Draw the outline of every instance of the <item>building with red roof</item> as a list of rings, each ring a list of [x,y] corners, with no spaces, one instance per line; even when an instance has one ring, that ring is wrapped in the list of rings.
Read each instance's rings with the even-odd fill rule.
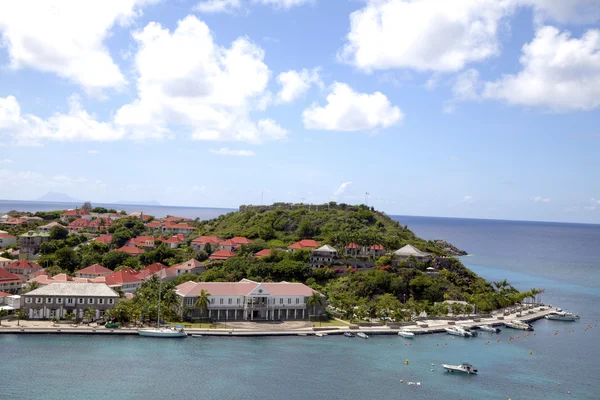
[[[150,250],[155,248],[155,240],[157,240],[158,239],[153,236],[138,236],[138,237],[128,240],[125,244],[125,246],[138,247],[142,247],[145,249]],[[159,241],[163,238],[158,238]]]
[[[144,250],[137,247],[129,246],[124,246],[122,247],[112,251],[118,251],[123,252],[130,255],[131,256],[136,257],[145,252]]]
[[[9,246],[14,245],[17,243],[17,237],[6,233],[0,233],[0,248],[4,248]]]
[[[236,254],[229,250],[226,250],[222,249],[224,250],[219,250],[213,253],[209,256],[209,260],[214,261],[222,260],[226,260],[230,258],[236,256],[234,255]]]
[[[156,229],[161,228],[162,224],[160,221],[158,221],[154,220],[154,221],[149,222],[145,224],[146,227],[150,229]]]
[[[66,226],[70,233],[76,233],[81,230],[88,228],[88,227],[90,223],[91,222],[84,218],[79,218],[68,224],[70,225]]]
[[[77,278],[84,278],[93,279],[102,276],[107,276],[113,273],[113,271],[99,264],[94,264],[79,270],[75,272]]]
[[[4,269],[11,273],[16,274],[22,275],[28,277],[33,273],[44,269],[38,264],[32,261],[25,259],[19,259],[8,264],[4,266]]]
[[[239,282],[195,282],[189,281],[175,287],[176,293],[181,299],[182,305],[190,309],[192,317],[207,316],[212,319],[219,320],[306,320],[311,315],[322,315],[326,302],[322,295],[320,304],[310,305],[308,299],[317,292],[304,284],[283,282],[275,283],[260,283],[245,279]],[[208,294],[209,306],[204,315],[201,315],[200,310],[194,308],[197,299],[204,289]]]
[[[28,222],[28,219],[19,217],[20,218],[12,218],[5,221],[0,224],[2,224],[12,226],[17,226],[25,224]]]
[[[3,268],[0,268],[0,291],[6,292],[8,293],[17,294],[23,286],[23,284],[27,281],[27,277],[22,275],[10,272]]]
[[[174,270],[177,276],[187,273],[194,274],[199,274],[205,271],[206,269],[205,265],[199,261],[195,259],[191,259],[183,263],[169,268],[172,270]]]
[[[85,218],[89,220],[91,220],[92,217],[88,211],[83,209],[76,209],[72,210],[68,210],[61,214],[60,218],[63,222],[67,223],[70,219],[75,218],[75,219],[80,218]]]
[[[206,249],[206,245],[209,244],[213,249],[224,240],[216,236],[199,236],[191,241],[192,248],[197,251],[202,251]]]
[[[265,249],[258,251],[255,255],[256,258],[259,258],[271,255],[271,250],[269,249]]]
[[[54,227],[64,227],[63,225],[57,222],[51,222],[51,223],[41,226],[40,225],[37,229],[38,232],[43,233],[50,233],[50,230]]]
[[[162,225],[161,229],[163,233],[180,234],[189,234],[193,232],[196,228],[186,223],[176,223],[167,221]]]
[[[183,234],[178,234],[172,236],[168,239],[163,242],[169,247],[172,248],[178,248],[184,241],[185,243],[185,238]]]
[[[102,231],[106,231],[111,226],[113,222],[111,218],[105,217],[99,217],[94,219],[88,224],[88,226],[89,230],[98,232]]]
[[[112,241],[112,234],[107,234],[105,235],[101,235],[95,238],[94,241],[104,243],[108,245],[110,245]]]
[[[292,252],[296,250],[305,249],[310,250],[315,249],[321,246],[320,243],[314,240],[310,239],[303,239],[287,247]]]
[[[139,279],[143,281],[148,279],[149,278],[154,274],[158,272],[162,269],[168,269],[169,267],[161,263],[157,262],[149,265],[139,271],[138,276]]]
[[[104,282],[110,287],[115,290],[120,290],[127,293],[135,292],[135,290],[141,286],[142,280],[138,276],[139,272],[130,268],[128,268],[113,273],[105,277],[104,278]]]

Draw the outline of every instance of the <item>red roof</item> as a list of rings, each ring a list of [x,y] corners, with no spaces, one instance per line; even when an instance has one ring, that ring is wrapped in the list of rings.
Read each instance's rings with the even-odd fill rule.
[[[115,272],[112,274],[105,277],[105,282],[108,286],[112,286],[121,285],[125,283],[132,283],[141,281],[138,276],[138,272],[134,270],[129,268],[130,269],[125,269]]]
[[[149,245],[154,246],[155,237],[153,236],[138,236],[127,241],[126,245],[131,246],[142,246]]]
[[[383,246],[380,244],[375,244],[368,247],[372,250],[385,250]]]
[[[180,243],[184,241],[186,239],[182,239],[178,237],[179,235],[175,236],[173,236],[166,240],[165,243]]]
[[[158,221],[152,221],[148,223],[147,222],[146,227],[151,228],[156,228],[161,227],[162,223]]]
[[[144,253],[145,253],[145,251],[136,247],[128,246],[124,246],[120,248],[113,251],[119,251],[132,255],[138,255]]]
[[[203,264],[199,261],[195,259],[191,259],[181,264],[170,267],[172,269],[191,269],[199,267],[204,267],[204,264]]]
[[[207,243],[210,243],[211,245],[215,245],[220,243],[224,240],[216,236],[201,236],[191,241],[194,244],[203,245]]]
[[[91,221],[89,224],[90,227],[101,227],[99,226],[106,227],[112,225],[112,220],[109,218],[104,218],[100,217]]]
[[[0,268],[0,282],[4,283],[17,282],[21,282],[27,278],[17,274],[12,273],[1,267]]]
[[[106,244],[110,244],[112,240],[112,234],[108,234],[110,235],[102,235],[94,239],[94,241],[99,242],[105,243]]]
[[[172,216],[170,216],[163,219],[164,222],[177,222],[186,221],[190,222],[194,220],[191,219],[182,217]]]
[[[308,249],[320,247],[320,244],[314,240],[310,239],[305,239],[297,242],[289,246],[288,245],[288,249]]]
[[[5,297],[12,296],[12,294],[0,291],[0,297]]]
[[[73,229],[88,227],[90,223],[87,219],[83,218],[78,218],[69,224],[68,227],[69,228]]]
[[[353,242],[352,242],[346,246],[346,248],[351,249],[359,249],[360,247],[359,245]]]
[[[19,225],[28,222],[28,220],[24,218],[12,218],[14,219],[10,219],[4,222],[3,223],[3,224],[12,225]]]
[[[0,238],[15,238],[16,240],[16,237],[12,235],[8,234],[3,234],[5,233],[1,234],[0,233]]]
[[[184,229],[193,230],[196,228],[186,223],[175,223],[167,221],[163,224],[163,228],[172,229]]]
[[[209,259],[214,260],[226,260],[230,258],[235,256],[235,253],[232,252],[228,250],[219,250],[210,255]]]
[[[92,265],[84,268],[75,272],[78,274],[83,274],[102,275],[111,274],[113,271],[101,265],[97,264]]]
[[[262,250],[261,250],[256,253],[255,252],[255,257],[259,258],[262,257],[267,256],[271,254],[271,250],[269,249],[264,249]]]
[[[29,260],[25,259],[20,259],[18,260],[13,262],[6,265],[4,268],[9,269],[30,270],[41,270],[42,268],[40,265]]]
[[[253,242],[249,239],[244,237],[234,237],[231,240],[234,244],[239,245],[250,244]]]
[[[160,271],[161,266],[163,270],[168,268],[169,267],[165,265],[160,263],[154,263],[149,265],[140,271],[139,270],[138,277],[140,279],[144,279]]]
[[[202,290],[206,290],[210,296],[241,296],[248,295],[260,285],[266,289],[271,295],[282,296],[303,296],[310,297],[315,291],[306,285],[299,283],[289,283],[285,282],[277,283],[259,283],[248,280],[243,280],[239,282],[186,282],[176,287],[176,292],[184,296],[195,297],[199,296]]]
[[[68,210],[61,214],[63,216],[75,216],[90,215],[88,214],[90,213],[83,209],[78,209],[74,210]]]

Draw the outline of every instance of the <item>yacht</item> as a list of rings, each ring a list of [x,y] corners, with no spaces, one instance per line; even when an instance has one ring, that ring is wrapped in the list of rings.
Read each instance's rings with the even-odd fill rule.
[[[511,329],[516,329],[528,331],[534,331],[533,327],[529,324],[525,322],[518,320],[513,320],[505,323],[506,327],[513,328]]]
[[[412,332],[410,332],[403,330],[398,332],[398,335],[403,337],[406,338],[414,338],[415,336],[416,335]]]
[[[344,332],[343,336],[344,335],[346,337],[348,337],[353,338],[355,335],[353,333],[349,332]]]
[[[494,327],[490,325],[482,325],[477,327],[479,328],[479,329],[486,332],[499,333],[501,332],[501,329],[499,328]]]
[[[575,321],[579,319],[580,318],[578,314],[574,314],[569,312],[561,311],[555,311],[545,316],[545,318],[549,320],[566,321]]]
[[[361,338],[364,339],[368,339],[369,337],[369,336],[362,332],[358,332],[356,335]]]
[[[468,363],[463,363],[460,365],[454,365],[442,364],[442,367],[448,372],[458,372],[470,374],[477,374],[478,370]]]
[[[456,327],[451,327],[445,328],[446,332],[449,334],[454,336],[469,337],[473,336],[473,335],[470,331],[466,331],[466,330],[459,326],[454,326]]]
[[[478,335],[478,333],[476,331],[472,330],[469,328],[465,326],[459,326],[459,328],[468,333],[467,337],[468,336],[474,337]]]

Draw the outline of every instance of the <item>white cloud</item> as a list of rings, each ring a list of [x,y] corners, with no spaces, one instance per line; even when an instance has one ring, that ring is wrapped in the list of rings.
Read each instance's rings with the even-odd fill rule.
[[[538,30],[533,41],[523,46],[520,62],[524,68],[517,74],[503,76],[500,80],[486,83],[483,95],[487,98],[504,100],[511,104],[544,107],[554,111],[591,110],[600,106],[600,30],[592,29],[585,32],[580,39],[571,37],[569,32],[561,32],[552,26],[545,26]]]
[[[588,210],[592,210],[592,211],[597,209],[600,208],[600,199],[591,198],[590,200],[591,204],[590,206],[585,206],[584,208]]]
[[[11,164],[14,162],[10,159],[0,159],[0,164]]]
[[[547,19],[551,19],[561,23],[591,23],[600,20],[600,8],[598,0],[516,0],[514,1],[526,6],[532,6],[535,10],[537,22],[541,22]]]
[[[474,201],[473,196],[467,195],[468,196],[464,196],[463,200],[460,202],[465,203],[472,203]]]
[[[271,70],[264,64],[264,51],[246,38],[237,38],[228,49],[215,44],[209,27],[194,16],[189,16],[178,22],[176,29],[172,32],[155,22],[148,24],[144,29],[134,32],[133,36],[138,43],[139,49],[135,57],[135,65],[138,75],[137,83],[138,97],[135,101],[120,108],[115,117],[116,124],[129,130],[136,136],[162,136],[171,132],[171,125],[189,130],[195,140],[232,140],[258,143],[268,140],[277,140],[285,136],[285,131],[272,121],[255,123],[250,118],[250,111],[266,92]]]
[[[99,122],[91,115],[81,107],[78,96],[74,95],[69,99],[70,107],[68,114],[57,113],[44,120],[34,115],[21,113],[20,105],[15,97],[9,96],[0,99],[0,132],[7,132],[17,145],[38,145],[44,140],[69,141],[112,141],[124,138],[124,131],[115,127],[110,123]]]
[[[330,93],[327,97],[327,105],[322,107],[315,103],[310,107],[304,110],[303,114],[304,128],[310,129],[348,131],[371,130],[380,127],[386,128],[395,125],[403,119],[404,115],[398,107],[392,105],[386,96],[379,91],[371,94],[359,93],[355,91],[348,85],[344,83],[335,82],[331,87]]]
[[[500,48],[498,33],[501,20],[512,13],[515,7],[513,0],[367,0],[367,6],[350,14],[350,31],[347,36],[348,42],[340,52],[338,58],[368,72],[379,69],[408,68],[425,71],[451,72],[460,70],[470,63],[480,61],[499,54]]]
[[[551,198],[547,197],[537,196],[535,196],[530,198],[530,200],[534,202],[540,202],[547,203],[551,201]]]
[[[100,154],[100,152],[96,150],[88,150],[88,152],[87,153],[91,155],[96,155]]]
[[[443,109],[444,113],[453,113],[455,109],[455,104],[460,101],[476,100],[480,98],[480,94],[483,84],[479,78],[479,72],[476,70],[471,68],[457,75],[454,79],[454,83],[452,89],[453,97],[444,105]]]
[[[349,181],[341,184],[335,191],[333,195],[335,196],[339,196],[343,194],[345,192],[349,185],[353,184],[351,183],[353,182]]]
[[[303,69],[300,71],[291,70],[279,74],[276,80],[281,86],[281,90],[278,92],[277,97],[278,101],[282,103],[290,103],[305,94],[309,90],[311,85],[314,84],[319,87],[323,88],[323,83],[319,75],[320,68],[316,68],[311,70]]]
[[[244,1],[240,0],[201,0],[194,8],[195,11],[203,13],[232,13],[243,9]],[[248,3],[271,6],[277,9],[282,9],[287,10],[293,7],[315,2],[312,0],[244,0]]]
[[[10,60],[10,66],[15,69],[30,68],[45,72],[52,72],[81,86],[89,93],[97,94],[106,88],[118,88],[126,85],[126,80],[119,68],[112,58],[104,42],[114,24],[127,25],[141,13],[141,6],[157,0],[117,0],[95,1],[66,0],[54,1],[20,0],[0,2],[0,22],[1,42],[7,48]]]
[[[208,150],[214,154],[226,156],[236,156],[251,157],[256,155],[257,154],[253,151],[249,150],[233,150],[226,147],[224,147],[217,150],[213,149]]]

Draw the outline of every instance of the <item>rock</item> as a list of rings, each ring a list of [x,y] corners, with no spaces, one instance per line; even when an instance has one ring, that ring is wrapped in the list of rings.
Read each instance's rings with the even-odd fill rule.
[[[454,256],[460,256],[469,255],[466,251],[458,249],[458,248],[444,240],[434,240],[434,242],[437,246],[441,247],[446,254]]]

